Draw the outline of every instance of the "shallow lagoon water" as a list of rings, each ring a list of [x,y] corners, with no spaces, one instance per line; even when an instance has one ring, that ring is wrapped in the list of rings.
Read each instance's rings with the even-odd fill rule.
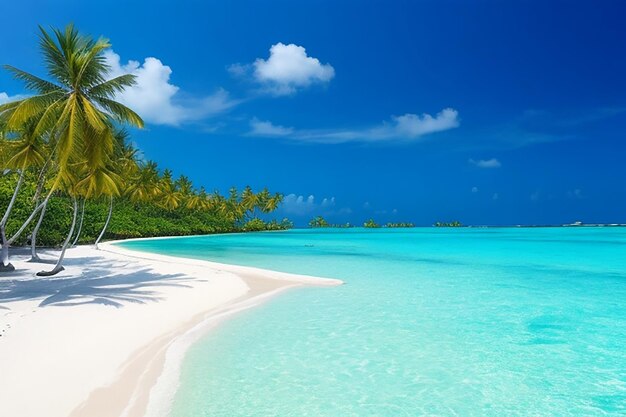
[[[412,229],[325,229],[133,241],[120,244],[131,249],[342,279],[347,283],[337,288],[306,288],[288,292],[262,306],[235,316],[191,347],[183,363],[180,388],[172,406],[171,417],[309,417],[392,417],[412,416],[511,417],[626,416],[626,228],[527,228],[459,229],[416,228]]]

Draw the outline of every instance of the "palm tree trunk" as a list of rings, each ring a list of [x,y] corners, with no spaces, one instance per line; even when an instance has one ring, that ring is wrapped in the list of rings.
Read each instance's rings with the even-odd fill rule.
[[[41,210],[41,213],[38,221],[35,227],[32,232],[31,237],[31,257],[30,262],[38,262],[41,260],[38,255],[36,250],[36,246],[37,236],[39,230],[45,215],[47,207],[47,203]]]
[[[80,236],[82,229],[84,219],[85,209],[85,205],[86,201],[84,198],[83,201],[82,207],[80,220],[78,230],[75,238],[73,242],[72,243],[72,247],[76,246],[76,244]]]
[[[109,223],[112,216],[113,206],[113,196],[111,196],[110,199],[110,203],[108,215],[107,219],[103,228],[95,243],[95,248],[98,249],[98,245],[100,241],[104,235]]]
[[[74,197],[72,197],[73,203],[73,218],[69,233],[68,234],[66,239],[63,244],[59,258],[54,268],[50,271],[42,271],[36,274],[38,276],[50,276],[55,275],[60,272],[64,270],[64,268],[62,265],[67,248],[68,247],[75,228],[77,218],[78,206],[77,199]]]
[[[10,243],[7,241],[6,234],[6,223],[7,223],[18,194],[24,178],[24,170],[21,170],[17,184],[16,184],[14,192],[7,208],[0,222],[0,230],[1,244],[2,246],[0,252],[0,271],[5,272],[15,270],[9,259],[9,247]]]
[[[5,229],[4,225],[0,225],[0,235],[2,243],[2,247],[0,253],[0,272],[9,272],[14,270],[13,265],[9,261],[9,250],[8,252],[9,245],[6,238]]]
[[[42,208],[38,221],[33,229],[31,233],[31,258],[28,262],[40,262],[41,260],[38,255],[36,245],[38,232],[40,228],[46,212],[47,206],[47,202]],[[41,193],[44,186],[46,169],[47,165],[50,160],[48,160],[42,169],[39,175],[38,183],[35,194],[34,198],[37,206],[39,205]]]
[[[13,194],[8,206],[5,212],[1,221],[0,220],[0,225],[5,226],[7,222],[15,202],[21,186],[24,178],[24,170],[20,170],[20,175]]]
[[[32,212],[31,214],[16,233],[7,241],[9,245],[13,243],[21,234],[27,228],[30,223],[43,207],[45,207],[51,197],[54,190],[51,190],[46,197],[43,202],[38,205]]]

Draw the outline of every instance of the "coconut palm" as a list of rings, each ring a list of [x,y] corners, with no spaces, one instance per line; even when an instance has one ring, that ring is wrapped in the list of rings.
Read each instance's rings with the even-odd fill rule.
[[[30,262],[40,262],[41,260],[37,253],[37,247],[36,245],[38,233],[46,213],[47,207],[47,202],[42,208],[40,212],[39,218],[36,224],[31,233],[31,257]],[[34,198],[35,206],[38,206],[46,181],[46,168],[44,167],[41,171],[39,176],[38,183],[36,191]]]
[[[82,199],[82,205],[79,201],[79,209],[81,213],[80,218],[78,225],[78,229],[74,238],[71,245],[72,247],[76,246],[77,243],[80,237],[83,225],[84,219],[86,200],[87,199]],[[42,211],[43,213],[43,208]]]
[[[263,203],[260,210],[264,213],[270,213],[277,209],[282,202],[284,198],[283,194],[277,193],[272,196],[270,195],[268,189],[263,189],[264,196],[262,200]]]
[[[94,187],[95,192],[100,196],[105,195],[109,197],[109,208],[107,217],[101,232],[95,242],[96,250],[99,243],[103,237],[109,225],[113,213],[114,197],[120,196],[120,189],[125,187],[126,183],[122,178],[130,178],[136,174],[138,167],[136,160],[137,150],[128,142],[129,136],[127,131],[123,130],[117,130],[114,134],[114,148],[111,171],[113,175],[109,175],[110,181],[102,182],[102,188]]]
[[[195,192],[187,198],[186,205],[185,204],[186,209],[191,210],[206,210],[211,208],[206,191],[204,187],[201,187],[199,192]]]
[[[62,264],[68,247],[74,232],[77,220],[78,206],[79,189],[77,179],[78,175],[72,171],[72,173],[63,177],[63,181],[59,185],[59,189],[67,194],[72,199],[73,212],[71,226],[66,238],[63,242],[58,260],[52,270],[38,272],[36,276],[50,276],[55,275],[64,270]]]
[[[45,158],[45,146],[41,137],[35,134],[35,124],[33,120],[30,120],[17,131],[14,140],[9,140],[3,139],[2,152],[4,161],[3,168],[19,172],[18,179],[11,199],[0,222],[0,235],[2,246],[0,257],[0,268],[4,270],[11,270],[13,268],[9,261],[9,242],[6,236],[6,225],[14,205],[24,179],[25,174],[29,169],[43,165]]]
[[[163,174],[159,182],[160,205],[164,208],[171,211],[177,209],[180,205],[183,197],[181,192],[177,190],[177,189],[172,178],[172,173],[170,169],[166,169]]]
[[[154,200],[160,194],[159,185],[159,174],[157,165],[154,161],[149,161],[144,164],[139,164],[137,170],[129,179],[126,185],[125,193],[132,202],[145,202]]]
[[[246,186],[241,194],[241,203],[246,211],[250,211],[253,212],[259,203],[260,199],[260,195],[253,192],[250,186]]]
[[[23,81],[28,89],[36,92],[31,97],[0,105],[0,117],[8,130],[17,130],[28,121],[37,120],[34,132],[36,136],[47,135],[56,172],[55,179],[42,203],[37,206],[18,233],[22,232],[46,204],[53,193],[63,182],[68,183],[73,173],[72,161],[78,160],[89,165],[91,170],[86,173],[91,177],[89,183],[114,182],[106,168],[114,145],[112,126],[117,122],[139,127],[143,127],[143,121],[134,111],[114,100],[114,96],[135,83],[134,75],[127,74],[106,80],[110,70],[103,52],[112,45],[104,38],[96,40],[80,34],[70,23],[63,31],[54,28],[49,32],[40,27],[40,46],[50,81],[8,65],[4,66],[17,79]]]

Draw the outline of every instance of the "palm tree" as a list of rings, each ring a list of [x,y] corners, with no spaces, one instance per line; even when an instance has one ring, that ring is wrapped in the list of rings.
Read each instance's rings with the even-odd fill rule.
[[[277,209],[279,205],[283,202],[284,197],[283,194],[279,193],[275,193],[273,196],[268,198],[262,208],[263,213],[268,213],[272,212]]]
[[[191,195],[187,199],[185,207],[189,210],[206,210],[210,208],[210,204],[209,201],[208,196],[204,187],[201,187],[199,192],[195,192]]]
[[[35,123],[31,119],[22,126],[17,133],[17,139],[6,141],[4,137],[3,140],[7,143],[3,143],[2,152],[5,156],[4,168],[19,172],[18,180],[11,199],[0,222],[0,235],[2,246],[0,257],[0,270],[12,270],[13,268],[9,261],[9,242],[6,236],[6,225],[14,205],[24,179],[26,172],[31,168],[43,165],[45,159],[44,152],[44,144],[42,139],[34,133]]]
[[[163,175],[159,183],[160,197],[160,205],[164,208],[171,211],[177,209],[180,205],[182,198],[182,194],[177,189],[173,181],[172,176],[172,172],[167,168],[163,173]]]
[[[95,242],[95,248],[98,249],[98,245],[105,233],[109,225],[113,211],[114,197],[120,195],[120,187],[124,187],[124,182],[121,178],[128,178],[134,175],[138,168],[135,158],[138,151],[128,143],[128,133],[124,130],[117,130],[114,135],[114,158],[112,162],[111,174],[107,178],[112,181],[102,181],[101,185],[96,184],[92,187],[93,193],[99,196],[105,195],[109,197],[109,208],[107,217],[101,232]]]
[[[53,269],[49,271],[41,271],[36,274],[38,276],[52,276],[64,270],[62,264],[68,247],[75,229],[77,219],[78,205],[77,199],[79,195],[76,179],[78,175],[69,175],[64,177],[63,181],[58,187],[67,194],[72,199],[73,212],[71,226],[66,238],[62,245],[59,257]]]
[[[253,192],[250,186],[246,186],[241,194],[241,203],[246,211],[250,211],[253,212],[259,203],[260,199],[260,195]]]
[[[17,238],[45,205],[55,190],[73,174],[73,162],[80,161],[91,168],[86,174],[91,177],[88,182],[114,182],[106,166],[113,149],[112,126],[117,122],[139,127],[143,127],[143,121],[134,111],[114,100],[115,95],[135,83],[135,75],[128,74],[106,80],[110,70],[102,53],[112,45],[105,39],[94,40],[81,34],[70,24],[64,30],[52,29],[51,33],[40,27],[40,46],[50,80],[46,80],[8,65],[4,66],[18,79],[24,82],[27,88],[34,91],[35,95],[0,106],[0,116],[9,130],[16,130],[30,120],[37,120],[34,132],[36,136],[47,136],[55,163],[55,179],[42,203],[38,205],[16,235],[9,242]]]
[[[40,228],[44,218],[48,204],[44,204],[40,212],[39,218],[35,226],[31,232],[31,258],[28,262],[40,262],[41,260],[37,253],[36,245],[38,232]],[[47,179],[46,177],[47,171],[46,166],[40,171],[36,192],[34,198],[35,206],[38,206],[41,196],[43,190]]]
[[[82,199],[82,204],[79,203],[79,208],[81,213],[80,220],[78,225],[78,229],[75,236],[74,240],[73,240],[71,245],[72,247],[76,246],[77,243],[81,234],[84,218],[85,211],[86,199]],[[42,211],[43,213],[43,208]]]
[[[159,185],[159,171],[156,163],[152,161],[149,161],[144,164],[139,165],[134,175],[129,178],[131,179],[127,182],[125,191],[132,202],[144,202],[153,200],[160,194]]]

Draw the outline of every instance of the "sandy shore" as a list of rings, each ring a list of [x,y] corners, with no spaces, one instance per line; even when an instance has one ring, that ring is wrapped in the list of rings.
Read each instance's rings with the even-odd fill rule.
[[[326,286],[340,285],[342,281],[317,278],[126,250],[104,243],[98,251],[90,247],[79,247],[68,250],[65,271],[51,278],[36,277],[35,273],[51,265],[26,263],[27,255],[16,254],[12,260],[17,269],[13,274],[0,274],[0,415],[27,417],[163,416],[177,387],[179,366],[188,346],[229,315],[254,306],[287,289],[305,285]],[[52,260],[57,253],[46,251],[42,256]]]

